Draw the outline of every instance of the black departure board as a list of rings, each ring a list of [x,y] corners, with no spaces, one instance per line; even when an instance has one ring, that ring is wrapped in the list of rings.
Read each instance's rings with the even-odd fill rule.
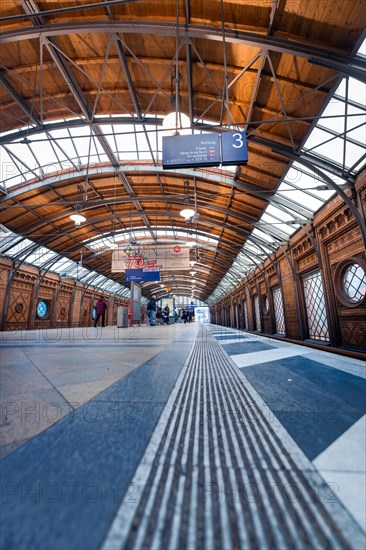
[[[163,137],[163,168],[167,168],[174,167],[174,168],[194,166],[212,166],[219,165],[221,160],[219,134],[196,134],[191,135]]]
[[[164,169],[172,168],[197,167],[225,165],[235,165],[246,164],[248,160],[247,141],[245,132],[236,132],[199,134],[163,137],[163,159],[162,164]]]

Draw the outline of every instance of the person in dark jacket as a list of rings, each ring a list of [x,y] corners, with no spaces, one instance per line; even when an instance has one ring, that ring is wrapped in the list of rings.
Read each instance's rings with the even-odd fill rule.
[[[169,320],[170,310],[169,306],[166,304],[163,310],[163,319],[165,324],[169,324]]]
[[[155,326],[155,322],[156,304],[156,297],[154,294],[151,299],[149,301],[147,307],[148,312],[149,316],[149,322],[150,326]]]
[[[187,308],[184,308],[182,313],[181,318],[184,322],[186,324],[188,317],[188,313]]]
[[[103,296],[101,296],[98,300],[96,304],[96,318],[94,323],[94,327],[98,327],[97,326],[100,316],[102,319],[102,327],[105,327],[105,315],[107,308],[107,304]]]

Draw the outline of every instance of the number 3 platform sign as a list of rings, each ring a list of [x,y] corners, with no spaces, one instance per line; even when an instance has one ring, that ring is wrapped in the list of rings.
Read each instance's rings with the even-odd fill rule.
[[[163,168],[179,168],[201,166],[235,165],[242,165],[247,164],[248,158],[247,140],[245,132],[234,132],[198,134],[181,136],[163,137]]]
[[[247,164],[248,158],[247,140],[245,132],[228,132],[221,134],[221,164],[224,165]]]

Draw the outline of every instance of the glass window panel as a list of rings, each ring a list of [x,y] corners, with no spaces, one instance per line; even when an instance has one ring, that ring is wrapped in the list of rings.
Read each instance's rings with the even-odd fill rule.
[[[245,300],[244,303],[244,328],[245,330],[249,330],[248,312],[247,302]]]
[[[147,152],[140,152],[139,155],[139,160],[151,160],[152,158],[150,152],[145,151]],[[130,159],[131,157],[133,155],[130,155]]]
[[[366,275],[362,267],[358,264],[353,264],[348,266],[345,270],[342,278],[342,282],[343,288],[347,296],[352,302],[356,303],[361,301],[364,297],[366,293]]]
[[[293,225],[291,227],[278,221],[278,220],[269,215],[266,212],[262,215],[260,225],[273,224],[274,229],[276,230],[276,229],[280,230],[284,232],[288,235],[292,234],[296,229],[297,226]],[[261,222],[265,222],[264,224]]]
[[[326,310],[324,298],[323,289],[320,272],[316,272],[303,277],[303,285],[309,332],[309,336],[311,339],[329,341],[329,334]]]
[[[365,112],[351,105],[348,105],[347,110],[347,130],[357,127],[365,121]],[[344,117],[339,117],[335,118],[320,119],[319,125],[323,127],[332,129],[338,133],[344,133]],[[323,115],[328,115],[335,116],[340,114],[345,116],[346,104],[343,102],[333,99],[328,105]],[[359,103],[364,104],[364,97]],[[365,93],[366,95],[366,88]]]
[[[38,318],[42,319],[46,319],[49,315],[49,308],[48,303],[44,300],[40,300],[37,305],[36,312]]]
[[[280,287],[278,287],[273,289],[273,298],[275,318],[276,333],[285,335],[286,331],[285,330],[285,323],[283,303],[282,294]]]
[[[261,321],[260,314],[259,301],[259,297],[255,295],[254,300],[255,318],[255,330],[260,331],[261,331]]]

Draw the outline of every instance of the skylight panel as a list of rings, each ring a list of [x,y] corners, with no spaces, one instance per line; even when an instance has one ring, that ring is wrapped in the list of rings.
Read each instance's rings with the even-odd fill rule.
[[[345,112],[346,104],[338,101],[335,105],[332,101],[328,106],[325,112],[329,112],[326,114],[340,114],[344,116],[336,118],[329,118],[319,121],[319,125],[325,128],[329,128],[341,134],[344,132],[345,127],[344,123],[345,121]],[[366,122],[366,115],[365,111],[356,107],[352,105],[348,105],[347,110],[347,136],[349,130],[353,129],[358,127]]]
[[[278,219],[285,221],[292,221],[294,220],[294,216],[293,216],[289,213],[283,211],[271,204],[269,204],[266,209],[265,211],[266,213],[271,215]]]
[[[350,77],[349,79],[348,90],[348,97],[349,99],[354,101],[363,105],[365,104],[365,100],[366,88],[364,83],[360,81]]]
[[[69,133],[64,129],[59,130],[54,130],[49,133],[55,141],[59,140],[60,145],[63,150],[68,157],[75,162],[76,165],[78,165],[78,159],[73,141],[70,137]]]
[[[37,175],[40,175],[39,167],[33,155],[31,150],[27,144],[23,144],[18,141],[13,143],[12,151],[17,158],[16,161],[22,171],[27,175],[27,179],[30,178],[34,178],[35,174],[29,171],[33,170]]]
[[[305,193],[299,190],[293,189],[288,190],[281,190],[281,193],[278,193],[278,196],[282,196],[290,199],[293,204],[293,210],[295,214],[298,207],[304,206],[305,208],[314,212],[323,205],[323,202],[315,197]]]
[[[261,230],[257,228],[254,228],[252,232],[253,235],[257,236],[263,240],[271,243],[275,241],[275,240],[272,236],[267,234]]]
[[[49,142],[44,134],[41,136],[44,137],[44,141],[38,141],[34,143],[30,143],[29,146],[32,151],[34,156],[37,158],[38,162],[41,166],[47,166],[47,170],[50,174],[50,172],[58,170],[60,165],[58,159],[55,154],[54,151]]]
[[[36,266],[40,266],[51,260],[53,258],[57,258],[58,254],[44,247],[39,247],[36,251],[29,256],[27,258],[27,262],[31,263]]]
[[[69,259],[62,256],[61,256],[59,260],[52,266],[52,271],[63,274],[67,272],[67,270],[76,267],[76,263],[73,261]]]
[[[10,156],[5,148],[1,147],[0,150],[0,160],[1,158],[0,167],[0,180],[2,184],[7,188],[11,187],[22,182],[23,178],[20,173],[17,166],[14,162],[11,156]]]
[[[149,152],[149,146],[146,137],[145,133],[141,132],[142,133],[136,133],[137,148],[139,154],[143,152]]]
[[[347,139],[351,139],[357,141],[362,149],[363,147],[364,149],[364,145],[366,142],[366,114],[363,118],[364,121],[362,125],[357,128],[354,129],[347,132]],[[349,146],[354,145],[354,144],[349,143]]]
[[[290,226],[280,222],[276,219],[269,215],[265,213],[264,213],[261,218],[260,223],[259,221],[258,226],[266,226],[266,224],[269,224],[274,226],[274,230],[278,229],[284,232],[288,235],[292,234],[294,232],[294,228]]]
[[[332,139],[332,135],[316,127],[315,127],[304,145],[304,150],[309,151],[316,149],[318,153],[320,145],[325,144],[331,155],[332,153],[333,141],[331,141],[332,145],[328,143]],[[326,154],[323,156],[327,156]],[[339,156],[335,158],[339,158]]]
[[[27,239],[23,239],[21,242],[16,244],[6,252],[6,256],[14,257],[15,256],[22,252],[25,252],[30,246],[35,244],[33,242]]]

